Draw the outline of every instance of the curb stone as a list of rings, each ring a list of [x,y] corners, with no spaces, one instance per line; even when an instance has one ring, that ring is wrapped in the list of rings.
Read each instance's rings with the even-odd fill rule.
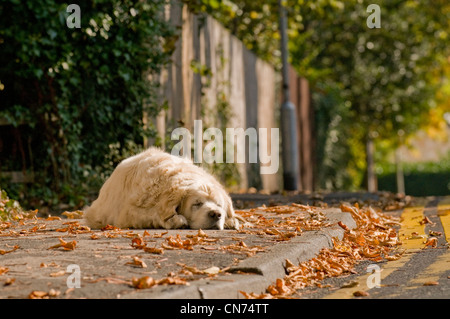
[[[283,278],[285,275],[285,261],[288,259],[295,264],[307,261],[314,257],[324,248],[333,248],[333,238],[343,239],[344,231],[339,225],[334,225],[323,230],[313,231],[306,231],[300,236],[293,238],[289,241],[280,243],[271,247],[269,251],[258,254],[242,261],[236,266],[230,268],[231,275],[225,277],[221,280],[200,280],[191,282],[190,286],[178,287],[171,286],[167,287],[159,287],[153,291],[140,292],[132,295],[126,295],[122,298],[194,299],[242,299],[244,298],[240,291],[259,293],[265,292],[266,288],[278,278]],[[337,209],[327,209],[322,212],[327,216],[329,222],[333,224],[340,221],[351,229],[356,228],[356,223],[352,218],[350,213],[344,213]]]

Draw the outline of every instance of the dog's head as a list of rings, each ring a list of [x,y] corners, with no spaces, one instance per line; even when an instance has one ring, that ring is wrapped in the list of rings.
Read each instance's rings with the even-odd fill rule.
[[[239,229],[239,222],[236,220],[231,200],[229,196],[223,188],[212,185],[204,185],[193,185],[187,190],[183,199],[177,208],[177,213],[186,217],[190,228],[195,229],[219,229],[230,228]]]

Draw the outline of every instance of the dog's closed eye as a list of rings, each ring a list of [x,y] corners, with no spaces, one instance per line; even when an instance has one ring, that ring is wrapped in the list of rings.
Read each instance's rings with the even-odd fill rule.
[[[203,205],[203,202],[201,201],[196,201],[192,206],[192,207],[196,207],[197,208]]]

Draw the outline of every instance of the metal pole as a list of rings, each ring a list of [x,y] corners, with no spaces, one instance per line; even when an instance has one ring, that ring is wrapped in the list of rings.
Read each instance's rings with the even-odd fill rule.
[[[298,176],[299,164],[297,148],[297,121],[295,106],[290,100],[289,85],[288,60],[287,39],[287,23],[286,10],[282,4],[282,0],[278,0],[279,10],[280,10],[279,23],[279,29],[281,37],[282,74],[283,82],[283,102],[280,111],[280,120],[282,143],[283,186],[285,190],[298,190]]]

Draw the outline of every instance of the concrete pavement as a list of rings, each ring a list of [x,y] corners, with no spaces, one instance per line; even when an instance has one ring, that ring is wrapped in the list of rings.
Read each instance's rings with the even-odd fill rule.
[[[351,229],[356,226],[350,214],[334,208],[310,211],[301,206],[284,206],[280,209],[274,208],[246,210],[241,212],[254,224],[239,231],[231,230],[132,230],[110,229],[101,231],[86,229],[83,219],[36,219],[0,225],[0,298],[137,298],[183,298],[188,299],[243,298],[239,291],[261,293],[278,278],[285,276],[284,266],[286,258],[295,263],[311,259],[323,248],[332,248],[332,237],[343,238],[343,229],[336,223],[340,221]],[[150,282],[150,288],[138,289],[138,285],[144,286]]]

